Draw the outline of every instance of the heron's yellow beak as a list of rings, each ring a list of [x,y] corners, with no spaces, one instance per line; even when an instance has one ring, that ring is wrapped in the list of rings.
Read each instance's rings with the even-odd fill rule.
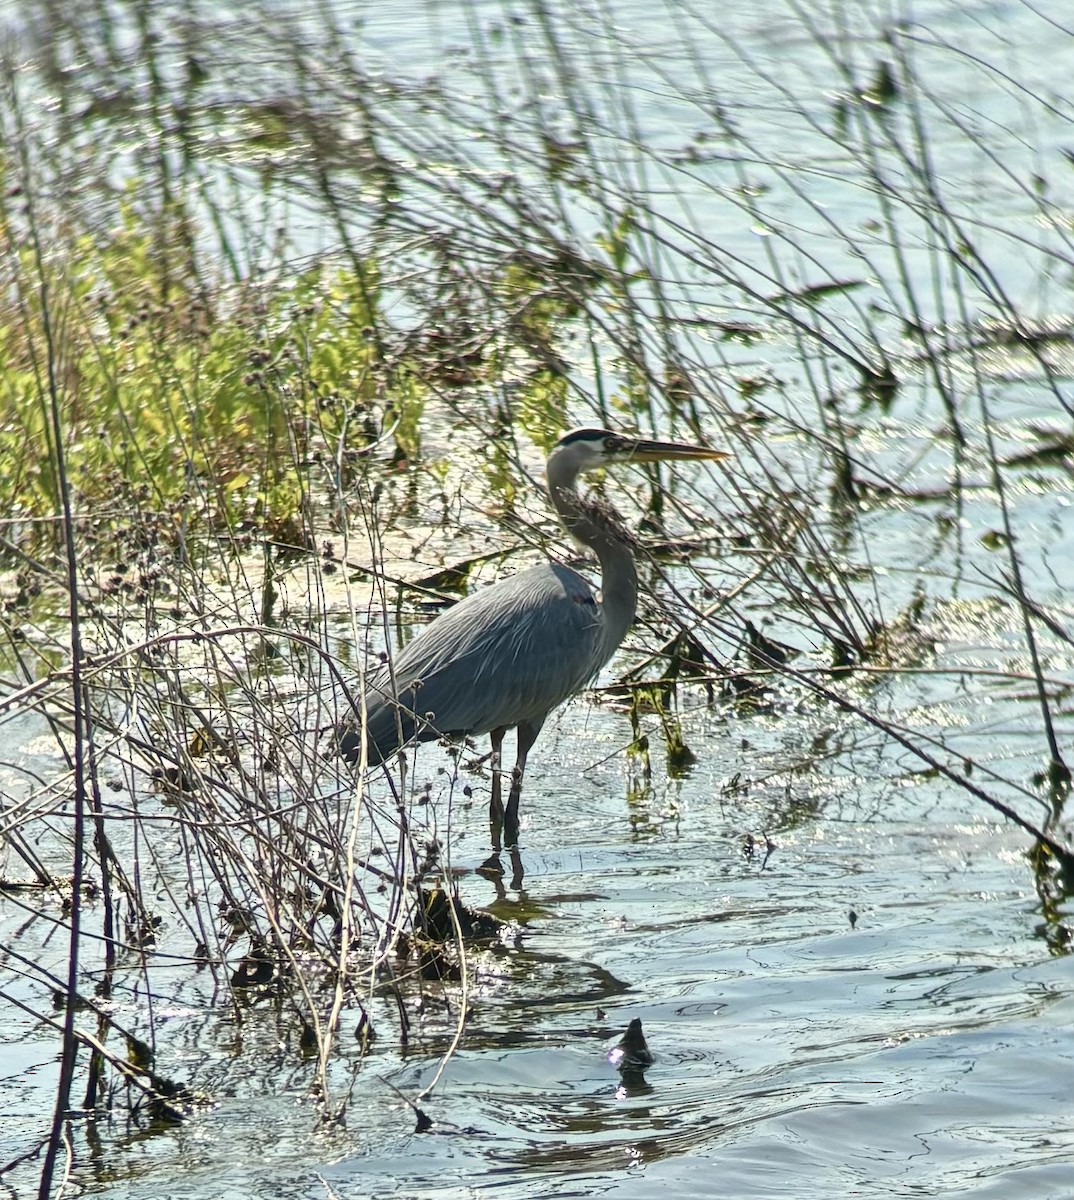
[[[624,439],[625,444],[621,453],[625,460],[635,462],[647,462],[677,460],[721,460],[733,457],[730,453],[714,449],[683,443],[638,439]]]

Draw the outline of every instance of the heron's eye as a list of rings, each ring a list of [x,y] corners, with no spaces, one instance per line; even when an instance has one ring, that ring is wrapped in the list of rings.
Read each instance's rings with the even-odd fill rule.
[[[612,437],[607,437],[604,441],[604,448],[607,453],[615,453],[620,447],[619,439]]]

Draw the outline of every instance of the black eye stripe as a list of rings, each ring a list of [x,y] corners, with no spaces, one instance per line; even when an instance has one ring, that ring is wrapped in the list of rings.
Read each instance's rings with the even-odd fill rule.
[[[606,431],[599,429],[586,428],[573,431],[560,439],[559,445],[564,446],[579,442],[601,443],[606,445],[611,439]]]

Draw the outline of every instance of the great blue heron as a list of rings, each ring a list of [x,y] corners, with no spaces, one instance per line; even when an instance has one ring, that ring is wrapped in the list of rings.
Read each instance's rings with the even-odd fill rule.
[[[643,439],[585,427],[563,435],[546,460],[548,493],[567,532],[598,556],[603,574],[599,600],[581,574],[561,564],[545,562],[470,595],[436,619],[368,680],[364,700],[367,762],[382,763],[410,741],[490,733],[491,750],[493,826],[502,821],[508,845],[517,841],[519,794],[528,755],[549,713],[590,681],[613,655],[634,620],[638,583],[630,536],[612,513],[579,497],[575,486],[580,473],[617,463],[639,463],[666,460],[710,460],[728,457],[723,452],[693,445]],[[517,755],[506,813],[502,807],[500,776],[502,742],[508,729],[517,728]],[[362,746],[361,710],[346,719],[337,739],[341,754],[353,763],[360,758]]]

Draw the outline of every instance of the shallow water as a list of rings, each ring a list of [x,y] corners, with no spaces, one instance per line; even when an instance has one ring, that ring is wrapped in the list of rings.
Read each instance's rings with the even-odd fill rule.
[[[343,1126],[318,1129],[310,1079],[287,1012],[255,998],[237,1021],[206,979],[164,962],[153,968],[154,1016],[168,1070],[213,1098],[175,1129],[76,1120],[73,1194],[133,1198],[340,1197],[692,1197],[970,1196],[982,1200],[1062,1200],[1074,1194],[1074,1137],[1067,1114],[1074,1085],[1074,964],[1066,952],[1070,905],[1043,906],[1024,835],[875,733],[785,686],[762,709],[691,698],[684,729],[699,762],[675,778],[655,751],[651,781],[625,752],[632,734],[627,716],[579,699],[551,719],[531,759],[522,808],[521,850],[498,884],[476,870],[488,857],[487,778],[474,776],[474,803],[448,802],[436,747],[422,747],[413,778],[434,780],[430,811],[466,901],[519,924],[518,942],[474,952],[467,995],[447,988],[443,1010],[429,998],[404,1049],[386,999],[369,1001],[379,1037],[363,1063],[347,1041],[332,1068],[338,1095],[354,1084]],[[1045,759],[1032,687],[1022,679],[1002,687],[954,669],[1028,670],[1018,624],[991,583],[1006,567],[980,541],[999,524],[995,499],[985,488],[955,497],[942,410],[927,381],[912,378],[890,416],[861,413],[861,457],[908,489],[936,490],[935,500],[882,502],[857,515],[887,616],[898,614],[919,587],[933,600],[927,662],[952,674],[902,674],[858,695],[859,704],[944,739],[975,766],[999,771],[998,794],[1018,793]],[[752,5],[730,6],[721,34],[695,47],[709,76],[738,97],[736,121],[756,120],[756,145],[779,164],[817,152],[778,104],[759,67],[815,81],[802,103],[831,118],[822,50],[789,8],[770,21]],[[626,71],[641,128],[653,146],[690,141],[703,112],[669,85],[668,72],[686,87],[689,57],[662,9],[625,3],[568,17],[574,46]],[[0,1031],[0,1165],[27,1151],[46,1126],[55,1086],[56,1036],[11,1008]],[[1034,598],[1066,615],[1074,585],[1069,471],[1022,473],[1011,493]],[[925,27],[986,58],[1008,44],[1011,68],[1031,57],[1049,97],[1067,88],[1065,59],[1042,53],[1048,26],[1024,4],[957,7],[936,1],[912,14]],[[389,6],[363,13],[363,35],[392,71],[467,73],[451,44],[505,22],[501,5],[469,3],[456,23],[448,6],[430,5],[419,34]],[[766,236],[731,202],[735,177],[716,159],[671,173],[666,203],[750,257]],[[1057,420],[1056,404],[1029,363],[1011,352],[991,379],[1001,455],[1026,446],[1034,423]],[[995,204],[995,222],[1021,232],[1037,215],[1007,173],[952,136],[943,179],[971,179],[966,204]],[[0,938],[63,973],[67,945],[12,896],[0,902]],[[972,72],[932,78],[942,98],[973,118],[1026,128]],[[805,170],[814,198],[849,231],[860,231],[860,198],[840,175],[844,164],[817,159]],[[1055,296],[1016,237],[993,247],[1008,287],[1050,311]],[[812,209],[786,198],[786,221],[823,246],[829,276],[867,270]],[[805,371],[780,340],[729,349],[713,338],[710,358],[757,370]],[[62,766],[30,721],[4,725],[4,756],[56,774]],[[605,1056],[636,1017],[657,1059],[641,1078],[621,1078]],[[908,255],[933,319],[950,313],[951,296],[925,246]],[[465,1037],[421,1109],[433,1124],[422,1134],[406,1101],[430,1084],[450,1040],[459,1004],[468,1008]],[[701,272],[682,295],[726,316],[735,311],[720,281]],[[758,455],[778,473],[789,458],[811,484],[813,459],[757,437]],[[791,615],[767,610],[763,598],[742,603],[776,637],[797,633]],[[8,962],[3,987],[40,1007],[43,993]],[[1048,672],[1070,682],[1070,648],[1044,638]],[[807,423],[796,374],[771,400]],[[698,492],[736,528],[747,516],[707,483]],[[429,429],[427,445],[469,446],[467,427]],[[1074,757],[1069,693],[1054,706],[1063,747]],[[15,1195],[31,1194],[37,1164],[32,1160],[7,1178]],[[142,993],[116,1000],[117,1015],[145,1013]],[[959,467],[988,482],[979,445]],[[860,43],[865,74],[883,47],[872,35]],[[719,588],[731,564],[709,560],[702,568]],[[856,337],[851,310],[835,301],[834,316]],[[1058,145],[1055,127],[1041,126],[1041,146]],[[728,37],[758,56],[748,69]],[[611,25],[623,25],[622,42],[601,42]],[[763,505],[765,477],[751,480]]]
[[[138,1197],[273,1196],[650,1195],[658,1188],[683,1197],[720,1192],[738,1197],[865,1195],[1060,1197],[1074,1180],[1074,1138],[1063,1116],[1074,1078],[1074,964],[1048,950],[1022,838],[964,805],[937,805],[923,822],[913,794],[887,793],[876,816],[868,778],[857,778],[841,800],[804,819],[763,786],[730,803],[717,795],[731,765],[749,775],[759,764],[726,749],[683,780],[629,802],[618,762],[595,771],[580,794],[567,763],[596,761],[603,736],[616,737],[621,718],[575,704],[554,723],[524,795],[522,846],[499,900],[489,879],[464,874],[463,897],[520,921],[520,943],[474,956],[466,1037],[423,1109],[434,1125],[424,1134],[389,1084],[413,1097],[431,1081],[451,1022],[431,1011],[409,1051],[392,1044],[389,1012],[377,1012],[383,1035],[359,1073],[344,1129],[313,1134],[306,1068],[287,1051],[287,1022],[255,1002],[238,1031],[188,979],[156,1015],[173,1073],[194,1076],[217,1100],[177,1129],[138,1134],[105,1127],[98,1153],[82,1161],[77,1180],[89,1194]],[[51,1083],[52,1041],[8,1028],[4,1055],[9,1086],[4,1155],[17,1129],[28,1132]],[[656,1061],[642,1077],[620,1078],[605,1056],[633,1018],[640,1018]],[[486,857],[483,814],[475,807],[454,817],[453,867],[465,873]],[[769,832],[770,855],[744,853],[744,835]]]

